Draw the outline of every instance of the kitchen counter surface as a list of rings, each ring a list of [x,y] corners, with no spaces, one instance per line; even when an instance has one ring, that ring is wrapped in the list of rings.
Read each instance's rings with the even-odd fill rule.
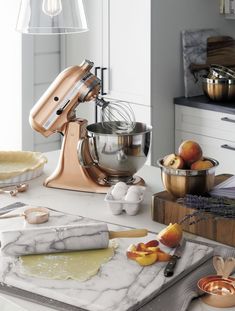
[[[187,106],[202,109],[214,111],[223,112],[221,113],[235,114],[235,102],[214,102],[210,100],[206,97],[206,96],[202,95],[201,96],[187,97],[189,98],[183,97],[175,98],[173,103],[179,105],[183,106]]]
[[[139,171],[139,175],[145,179],[147,185],[147,189],[143,205],[139,213],[135,216],[130,216],[126,214],[118,215],[112,215],[109,209],[104,202],[104,194],[99,194],[79,192],[42,187],[43,180],[53,171],[56,166],[58,157],[58,151],[46,153],[48,159],[48,163],[45,167],[43,175],[29,182],[30,186],[27,192],[21,193],[16,197],[10,197],[6,195],[1,195],[0,208],[1,208],[9,204],[20,201],[27,204],[44,206],[61,211],[66,211],[72,214],[91,218],[107,222],[139,228],[146,228],[151,231],[158,232],[165,226],[151,220],[151,195],[162,190],[162,186],[160,178],[160,172],[158,168],[150,166],[145,166]],[[0,307],[1,311],[21,311],[25,310],[44,311],[48,311],[52,309],[6,295],[0,294]],[[216,311],[217,309],[206,305],[197,298],[190,306],[189,311]],[[219,310],[235,310],[233,307]],[[190,238],[200,239],[199,238],[189,235]],[[201,238],[201,240],[206,240]]]

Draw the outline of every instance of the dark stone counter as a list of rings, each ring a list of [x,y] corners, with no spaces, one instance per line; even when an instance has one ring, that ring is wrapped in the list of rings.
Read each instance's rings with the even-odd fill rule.
[[[202,95],[201,96],[189,97],[190,98],[183,97],[179,97],[174,99],[174,104],[202,109],[214,111],[223,112],[221,113],[235,114],[235,103],[234,101],[228,102],[216,102],[209,100],[206,96]]]

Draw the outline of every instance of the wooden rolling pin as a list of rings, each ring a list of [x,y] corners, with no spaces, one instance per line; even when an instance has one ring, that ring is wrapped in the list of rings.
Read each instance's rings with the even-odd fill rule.
[[[84,224],[63,226],[32,228],[25,228],[21,230],[9,230],[0,232],[1,250],[2,255],[11,256],[16,256],[34,254],[63,252],[79,250],[100,249],[108,247],[110,239],[117,238],[121,238],[142,237],[147,235],[148,231],[145,229],[138,229],[123,231],[109,231],[106,223],[92,223],[88,224]]]

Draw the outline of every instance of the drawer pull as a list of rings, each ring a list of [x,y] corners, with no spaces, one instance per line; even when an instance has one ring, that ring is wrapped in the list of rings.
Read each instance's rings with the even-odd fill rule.
[[[221,149],[222,148],[235,151],[235,147],[230,146],[226,144],[222,144],[224,145],[221,145]]]
[[[235,119],[231,119],[227,117],[220,118],[222,119],[220,120],[225,121],[235,123]]]

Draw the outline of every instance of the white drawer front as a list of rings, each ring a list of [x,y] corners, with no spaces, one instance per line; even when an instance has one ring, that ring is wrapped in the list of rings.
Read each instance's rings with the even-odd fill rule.
[[[176,130],[178,130],[204,135],[211,137],[217,138],[235,142],[235,115],[218,112],[210,111],[201,109],[182,106],[177,106],[176,104],[175,109],[175,126]]]
[[[220,164],[216,170],[216,174],[226,173],[235,174],[235,142],[226,141],[195,134],[176,130],[175,135],[175,148],[177,153],[178,147],[182,141],[187,140],[194,140],[200,144],[203,151],[203,155],[209,157],[214,158],[219,161]]]

